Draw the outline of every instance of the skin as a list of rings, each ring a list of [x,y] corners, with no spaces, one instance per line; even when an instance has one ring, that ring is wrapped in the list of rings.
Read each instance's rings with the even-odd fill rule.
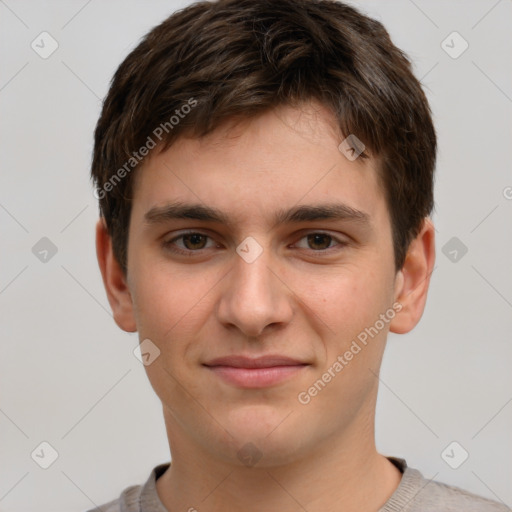
[[[136,177],[129,235],[127,275],[123,274],[113,254],[110,239],[101,220],[97,224],[97,254],[103,278],[116,323],[127,332],[139,331],[140,341],[149,338],[162,352],[146,369],[151,385],[161,399],[173,465],[157,480],[157,491],[167,510],[223,511],[227,510],[334,511],[377,511],[398,487],[402,473],[377,451],[373,435],[379,370],[388,332],[407,333],[422,317],[435,256],[433,224],[427,218],[409,248],[403,269],[395,273],[390,217],[376,173],[376,158],[349,160],[337,149],[342,137],[330,112],[313,101],[298,108],[280,107],[250,120],[225,123],[204,139],[180,137],[167,151],[152,154]],[[225,382],[202,364],[215,357],[238,354],[254,357],[272,353],[293,357],[309,364],[285,381],[263,389],[244,389]],[[309,389],[365,329],[398,302],[402,308],[307,405],[297,401],[298,393]],[[369,224],[342,219],[273,224],[273,215],[278,208],[341,202],[368,214]],[[177,200],[216,207],[226,213],[231,225],[188,219],[148,222],[144,216],[149,210]],[[248,264],[235,250],[248,235],[256,239],[263,251],[256,260]],[[238,452],[250,441],[261,458],[251,467],[238,458]],[[176,239],[186,229],[205,234],[208,238]],[[328,235],[315,242],[306,235],[320,232]],[[169,246],[190,252],[188,256],[171,253]]]

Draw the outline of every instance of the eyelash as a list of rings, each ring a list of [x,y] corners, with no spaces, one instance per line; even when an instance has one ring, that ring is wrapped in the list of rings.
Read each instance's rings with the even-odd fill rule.
[[[209,248],[204,248],[196,250],[193,250],[177,248],[174,244],[177,240],[183,239],[183,237],[193,235],[199,235],[211,239],[211,237],[205,233],[194,231],[190,231],[177,236],[170,240],[162,242],[165,249],[173,253],[188,256],[193,256],[194,253],[199,253]],[[328,233],[320,231],[311,231],[302,236],[300,240],[306,238],[310,235],[322,235],[330,238],[332,242],[337,242],[337,245],[341,248],[347,246],[348,242],[339,239]],[[331,250],[335,250],[336,246],[321,250],[308,249],[313,253],[318,254],[331,252]]]

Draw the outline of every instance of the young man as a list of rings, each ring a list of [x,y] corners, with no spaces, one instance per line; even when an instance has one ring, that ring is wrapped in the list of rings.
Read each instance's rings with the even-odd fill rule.
[[[116,71],[96,131],[92,171],[102,215],[97,227],[97,252],[103,279],[116,322],[124,331],[139,333],[142,356],[150,383],[161,400],[173,463],[156,466],[145,483],[128,488],[101,509],[108,512],[321,511],[506,511],[506,507],[456,488],[427,480],[403,460],[378,454],[373,436],[379,370],[388,332],[407,333],[422,317],[435,255],[432,213],[436,138],[426,98],[403,53],[393,45],[382,25],[341,2],[296,0],[222,0],[215,3],[201,2],[176,13],[152,30]]]

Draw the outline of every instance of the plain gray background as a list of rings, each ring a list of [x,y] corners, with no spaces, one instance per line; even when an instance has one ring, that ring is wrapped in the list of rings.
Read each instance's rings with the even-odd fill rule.
[[[0,511],[83,511],[115,498],[127,486],[144,482],[154,465],[170,460],[160,403],[149,384],[142,364],[132,355],[138,339],[119,330],[112,319],[95,259],[94,234],[97,206],[89,179],[93,130],[112,75],[124,57],[148,30],[187,2],[163,1],[28,1],[0,0],[0,191],[1,253],[0,276],[1,345],[0,374]],[[384,23],[396,44],[408,53],[431,101],[439,139],[436,193],[437,260],[424,318],[412,334],[390,336],[383,364],[377,414],[377,445],[381,453],[403,457],[425,475],[512,505],[512,391],[510,365],[512,357],[512,172],[512,60],[512,4],[511,0],[450,1],[403,0],[351,2]],[[452,469],[440,455],[455,440],[470,456],[458,469]],[[30,45],[46,30],[58,43],[58,49],[44,60]],[[33,452],[50,456],[44,440],[58,452],[58,457],[48,469],[42,469],[31,456]],[[458,445],[451,454],[454,461],[462,454]],[[47,237],[58,251],[54,255],[43,237]],[[465,52],[453,58],[465,45],[461,37],[470,45]]]

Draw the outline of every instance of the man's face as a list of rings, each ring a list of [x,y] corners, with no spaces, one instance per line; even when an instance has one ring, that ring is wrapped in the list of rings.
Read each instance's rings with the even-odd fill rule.
[[[238,450],[251,442],[263,457],[259,465],[276,464],[325,447],[341,435],[354,441],[372,429],[379,368],[390,321],[376,321],[391,310],[397,295],[390,218],[373,159],[351,161],[337,148],[342,139],[336,132],[334,118],[323,108],[311,103],[300,110],[283,107],[236,126],[225,125],[203,140],[182,137],[166,151],[152,156],[136,177],[129,235],[127,281],[140,340],[150,339],[161,353],[146,369],[151,383],[162,402],[172,449],[192,443],[225,462],[236,460]],[[171,206],[197,205],[220,211],[228,223],[196,218],[173,218]],[[344,205],[339,211],[363,213],[327,218],[306,215],[283,219],[282,215],[302,207],[322,207]],[[263,366],[281,363],[273,369],[248,369],[245,360],[214,365],[215,358],[238,356],[254,359],[269,355],[294,360],[262,362]],[[331,368],[331,378],[314,392],[307,391]],[[367,333],[366,345],[357,339],[363,331]],[[349,350],[353,358],[343,357]]]

